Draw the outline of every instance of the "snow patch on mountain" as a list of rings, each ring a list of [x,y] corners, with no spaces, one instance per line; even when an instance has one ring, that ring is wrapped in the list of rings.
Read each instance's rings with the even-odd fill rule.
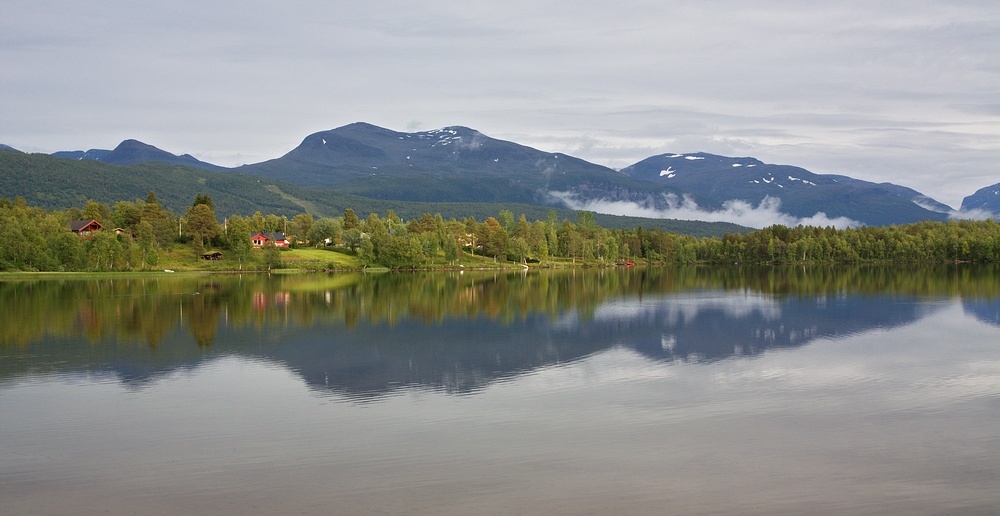
[[[787,176],[790,181],[800,181],[805,184],[813,186],[816,186],[816,183],[806,180],[792,176]]]

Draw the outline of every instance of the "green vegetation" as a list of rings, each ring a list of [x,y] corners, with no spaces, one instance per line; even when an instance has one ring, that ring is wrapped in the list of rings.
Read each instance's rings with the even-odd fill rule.
[[[291,217],[257,212],[250,216],[230,215],[220,224],[212,196],[200,193],[182,216],[164,209],[151,191],[144,200],[119,201],[110,206],[90,200],[81,207],[53,211],[30,205],[22,198],[0,200],[0,271],[276,270],[286,268],[305,270],[359,270],[363,268],[415,269],[428,268],[500,268],[584,266],[606,266],[628,264],[837,263],[1000,262],[1000,224],[993,221],[929,222],[900,226],[847,229],[775,226],[752,232],[700,237],[653,229],[614,229],[601,227],[594,213],[576,212],[575,221],[559,217],[557,210],[549,210],[542,219],[531,220],[506,208],[480,222],[472,215],[457,219],[426,213],[406,221],[391,209],[382,216],[372,212],[362,220],[353,209],[346,209],[343,216],[315,218],[312,214],[298,213]],[[258,232],[284,232],[291,249],[268,245],[254,250],[249,235]],[[103,229],[78,236],[69,230],[71,220],[97,220]]]

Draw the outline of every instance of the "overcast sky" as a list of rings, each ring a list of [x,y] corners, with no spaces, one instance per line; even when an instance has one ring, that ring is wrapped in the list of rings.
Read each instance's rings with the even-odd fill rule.
[[[908,186],[957,208],[963,197],[1000,180],[1000,0],[783,2],[722,0],[668,1],[413,1],[105,0],[4,0],[0,28],[0,142],[30,153],[114,147],[127,137],[224,166],[258,162],[285,154],[309,134],[361,120],[402,132],[467,125],[491,136],[620,168],[655,154],[703,151],[800,166],[810,170]]]

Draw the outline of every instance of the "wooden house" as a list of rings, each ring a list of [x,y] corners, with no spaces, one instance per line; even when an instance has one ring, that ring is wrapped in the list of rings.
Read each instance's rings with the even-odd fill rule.
[[[90,235],[95,231],[102,229],[102,225],[97,221],[92,219],[73,220],[69,222],[69,227],[71,231],[79,235],[83,238],[90,238]]]
[[[273,243],[276,247],[288,247],[289,245],[284,234],[280,232],[257,232],[251,235],[251,240],[253,248],[262,248],[269,242]]]

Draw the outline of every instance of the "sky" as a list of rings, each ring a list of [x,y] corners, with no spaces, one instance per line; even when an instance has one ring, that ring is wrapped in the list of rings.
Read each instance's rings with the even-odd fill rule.
[[[227,167],[280,157],[312,133],[362,121],[399,131],[421,131],[462,124],[494,137],[620,169],[656,154],[706,152],[799,166],[809,170],[908,186],[957,209],[965,195],[1000,181],[1000,8],[998,0],[781,2],[748,0],[644,1],[413,1],[105,0],[4,0],[0,28],[0,142],[29,153],[111,148],[128,138]]]

